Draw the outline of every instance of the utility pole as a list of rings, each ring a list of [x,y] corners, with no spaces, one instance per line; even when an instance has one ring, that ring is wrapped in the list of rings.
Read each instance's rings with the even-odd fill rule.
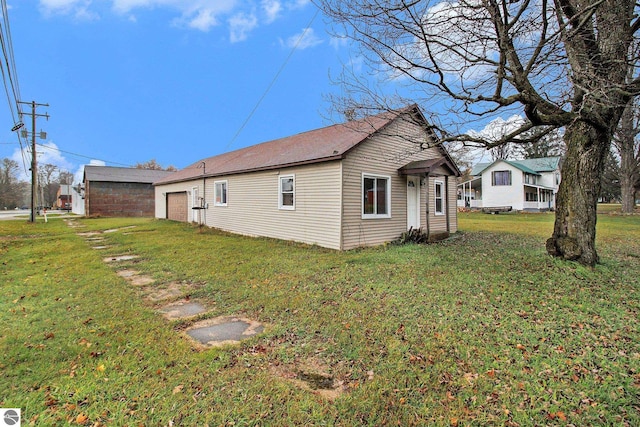
[[[35,109],[39,106],[43,106],[47,107],[50,105],[36,103],[35,101],[27,102],[18,101],[19,104],[24,104],[31,105],[31,113],[24,113],[31,116],[32,120],[32,130],[31,134],[32,140],[31,148],[32,152],[31,171],[32,182],[31,185],[31,209],[30,222],[35,223],[36,221],[36,215],[37,175],[37,164],[36,141],[36,117],[44,117],[48,120],[49,116],[47,113],[43,114],[37,114]]]

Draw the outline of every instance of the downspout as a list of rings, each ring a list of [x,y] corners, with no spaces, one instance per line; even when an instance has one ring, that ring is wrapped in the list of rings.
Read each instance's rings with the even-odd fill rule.
[[[430,227],[430,221],[429,200],[429,174],[425,172],[425,183],[426,193],[425,197],[426,203],[426,226],[427,230],[426,232],[427,238],[427,242],[430,242],[430,236],[431,232]]]
[[[444,205],[446,216],[446,221],[447,233],[450,234],[450,218],[449,207],[450,203],[449,196],[449,176],[445,176],[445,194],[443,198],[443,203],[445,203],[445,207]]]
[[[206,225],[206,164],[203,160],[202,162],[203,170],[203,193],[201,211],[200,215],[203,217],[199,219],[201,223],[201,224]]]

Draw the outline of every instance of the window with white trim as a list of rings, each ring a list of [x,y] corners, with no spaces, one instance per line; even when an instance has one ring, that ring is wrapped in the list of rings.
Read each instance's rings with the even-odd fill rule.
[[[295,175],[284,175],[279,177],[279,208],[286,210],[295,210]]]
[[[506,170],[502,171],[492,171],[492,186],[508,186],[512,185],[511,172],[510,170]]]
[[[227,206],[227,180],[223,181],[214,181],[214,206]]]
[[[444,183],[441,181],[435,181],[435,187],[434,191],[435,201],[435,215],[444,215],[445,212],[444,209],[445,202],[444,197]]]
[[[363,197],[362,208],[362,219],[387,218],[391,218],[390,199],[390,182],[391,180],[389,176],[382,176],[367,174],[362,174],[362,193]]]

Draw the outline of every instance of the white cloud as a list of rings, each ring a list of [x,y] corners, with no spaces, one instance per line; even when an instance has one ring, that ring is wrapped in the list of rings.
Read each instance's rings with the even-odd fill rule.
[[[84,172],[84,167],[87,165],[80,165],[74,174],[74,179],[73,184],[78,184],[83,182]],[[89,165],[96,166],[106,166],[106,162],[99,160],[89,160],[91,161],[87,164]]]
[[[191,28],[198,29],[202,31],[208,31],[212,27],[218,24],[214,11],[210,9],[200,9],[193,18],[189,20],[188,25]]]
[[[244,40],[248,37],[248,33],[258,26],[258,21],[256,15],[250,14],[239,13],[229,18],[230,36],[230,42],[233,43],[239,42]]]
[[[289,8],[294,9],[298,9],[306,7],[307,5],[311,3],[311,1],[309,0],[294,0],[293,2],[289,4]]]
[[[171,20],[174,25],[206,32],[226,22],[230,33],[229,40],[233,43],[247,39],[251,31],[261,25],[267,25],[276,21],[287,11],[298,10],[311,4],[309,0],[260,0],[258,9],[256,2],[244,2],[240,0],[114,0],[105,1],[84,0],[39,0],[40,7],[44,14],[54,14],[67,15],[86,20],[100,18],[96,10],[100,9],[104,13],[104,4],[110,5],[113,12],[123,16],[131,22],[137,22],[137,15],[141,10],[162,9],[176,11],[176,16]]]
[[[295,47],[299,50],[301,50],[319,45],[319,44],[323,43],[323,40],[316,36],[314,30],[311,28],[309,28],[289,37],[285,40],[280,40],[282,46],[289,48],[293,48]]]
[[[50,164],[56,166],[63,171],[69,171],[74,167],[63,155],[59,150],[57,145],[50,141],[40,144],[38,144],[36,148],[38,165]],[[14,152],[11,158],[21,165],[25,164],[27,169],[23,168],[20,169],[20,179],[26,181],[31,181],[31,176],[29,171],[31,160],[31,149],[27,150],[27,145],[21,149],[23,150],[18,149]]]
[[[483,139],[490,142],[494,142],[499,140],[504,136],[514,131],[520,127],[525,123],[525,119],[521,116],[515,114],[505,120],[501,117],[496,118],[487,124],[482,130],[478,131],[472,130],[467,132],[470,136]]]
[[[69,15],[79,20],[91,21],[99,19],[99,15],[95,12],[90,10],[91,0],[40,0],[40,5],[45,14],[58,14]]]
[[[347,47],[350,41],[350,39],[345,36],[346,37],[338,37],[336,36],[331,38],[329,42],[330,46],[332,47],[336,50],[340,50],[342,48]]]
[[[267,24],[271,23],[277,19],[282,11],[282,5],[280,1],[276,0],[262,0],[261,6],[266,16],[266,22]]]

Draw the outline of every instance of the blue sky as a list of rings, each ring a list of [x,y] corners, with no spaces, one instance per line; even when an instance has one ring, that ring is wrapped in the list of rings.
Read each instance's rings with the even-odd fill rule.
[[[359,69],[362,60],[347,40],[331,37],[326,19],[309,0],[6,0],[21,101],[47,103],[50,107],[39,107],[37,113],[51,115],[49,120],[38,118],[37,131],[47,131],[47,139],[38,139],[38,162],[53,164],[82,178],[82,166],[90,163],[114,166],[131,166],[154,159],[164,167],[171,165],[181,169],[206,157],[333,124],[329,95],[340,95],[341,88],[332,83],[346,63],[363,75],[368,71]],[[29,159],[23,160],[17,135],[9,130],[15,125],[7,100],[0,102],[0,158],[8,157],[19,161],[23,180],[29,180]],[[496,124],[501,130],[522,118],[513,116]],[[495,124],[490,123],[479,132],[495,134]],[[436,104],[424,107],[437,114],[440,107]],[[30,117],[24,116],[27,127],[31,131]],[[480,128],[487,123],[477,123],[467,125]],[[481,160],[488,155],[471,154]]]
[[[37,130],[47,131],[47,140],[38,140],[39,160],[74,172],[94,158],[113,166],[129,165],[154,159],[162,165],[182,168],[202,158],[331,124],[327,117],[329,106],[325,96],[340,89],[331,84],[330,74],[338,74],[343,64],[351,59],[348,44],[336,42],[327,33],[324,18],[308,0],[38,0],[14,0],[7,3],[21,99],[51,105],[38,108],[38,113],[49,113],[49,120],[38,118]],[[0,103],[0,158],[18,156],[19,147],[7,101]],[[266,91],[289,56],[289,60],[265,96]],[[243,126],[264,94],[263,99],[248,122]],[[292,47],[300,41],[291,57]],[[311,22],[302,40],[301,35]]]

